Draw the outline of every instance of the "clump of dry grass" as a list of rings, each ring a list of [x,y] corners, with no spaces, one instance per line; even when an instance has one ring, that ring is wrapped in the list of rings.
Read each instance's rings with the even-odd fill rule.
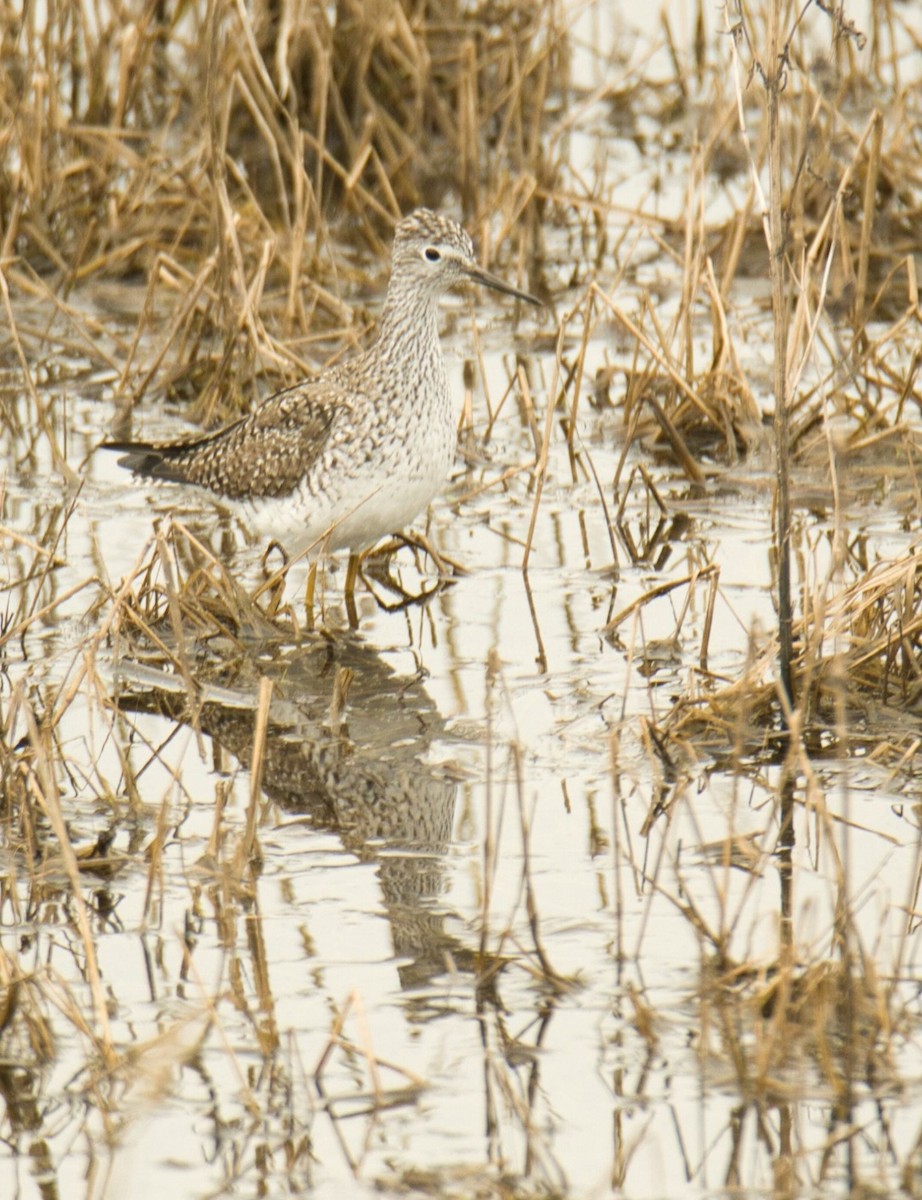
[[[128,352],[119,357],[120,393],[136,401],[165,363],[173,366],[173,386],[208,392],[199,419],[237,407],[255,371],[266,371],[277,381],[305,368],[304,359],[269,335],[263,322],[270,308],[276,328],[351,342],[329,255],[330,215],[338,212],[337,228],[381,251],[388,227],[408,208],[454,195],[469,215],[501,217],[500,241],[511,237],[520,256],[556,171],[539,134],[550,99],[567,76],[566,26],[558,0],[468,6],[449,0],[427,5],[312,2],[251,15],[235,5],[182,6],[170,15],[138,6],[93,8],[74,0],[53,9],[46,29],[30,7],[2,23],[0,114],[7,148],[0,163],[0,221],[4,278],[17,295],[55,303],[68,324],[87,325],[67,302],[78,290],[107,281],[146,279],[147,293]],[[153,331],[160,348],[137,364],[139,342]],[[166,304],[175,315],[164,330],[154,313]],[[95,356],[94,337],[85,336],[85,353]]]
[[[922,684],[922,546],[914,545],[901,556],[875,564],[830,597],[822,588],[809,598],[806,615],[795,624],[795,678],[799,700],[797,727],[807,745],[819,749],[826,733],[844,734],[847,745],[873,749],[876,760],[899,764],[908,771],[915,760],[917,736],[913,725],[897,715],[915,711]],[[718,751],[735,744],[747,755],[774,750],[779,708],[778,688],[772,677],[778,643],[768,637],[754,650],[753,659],[734,681],[714,681],[681,699],[665,721],[664,734]],[[851,719],[846,730],[837,730],[837,707],[843,700]]]
[[[912,968],[898,956],[879,972],[860,928],[847,839],[857,823],[848,803],[849,754],[857,752],[890,769],[893,786],[912,796],[919,741],[913,718],[922,670],[916,615],[921,605],[918,545],[890,560],[869,564],[861,536],[851,532],[855,493],[870,498],[886,460],[888,486],[910,524],[918,512],[917,340],[919,304],[913,257],[920,247],[918,161],[909,161],[922,121],[917,89],[900,88],[898,63],[886,54],[886,21],[900,23],[895,5],[878,6],[867,72],[853,53],[861,40],[842,6],[775,4],[727,7],[727,29],[739,68],[737,88],[715,78],[713,137],[693,164],[686,216],[665,232],[682,247],[685,279],[678,317],[665,329],[652,298],[641,320],[607,306],[637,348],[638,404],[626,411],[627,434],[669,455],[694,487],[763,441],[760,396],[771,396],[775,420],[773,591],[780,628],[753,631],[748,659],[722,678],[708,672],[706,655],[714,608],[712,590],[702,623],[686,631],[687,600],[681,605],[664,657],[682,640],[703,647],[697,665],[672,653],[686,686],[649,696],[654,716],[639,727],[649,808],[641,833],[662,829],[660,854],[646,840],[634,866],[646,886],[670,898],[702,946],[697,1011],[703,1073],[730,1081],[741,1104],[726,1182],[736,1184],[744,1118],[749,1110],[765,1134],[779,1181],[797,1176],[789,1117],[808,1077],[830,1101],[830,1129],[822,1166],[824,1178],[860,1099],[900,1085],[897,1047],[918,1025],[898,982]],[[708,789],[703,757],[736,780],[711,887],[685,867],[688,846],[670,852],[667,830],[685,816],[693,838],[698,829],[694,788]],[[772,281],[773,370],[759,374],[739,355],[733,312],[735,289],[753,275]],[[669,593],[690,596],[716,562],[652,587],[609,620],[606,630],[646,675],[643,612]],[[820,941],[806,944],[799,919],[805,843],[829,853],[831,922]],[[740,913],[762,877],[777,878],[776,935],[753,961],[733,957],[734,939],[754,936]],[[719,171],[736,182],[732,218],[709,230],[702,219],[704,190]],[[734,836],[734,802],[761,797],[766,828],[744,837]],[[792,516],[798,504],[828,514],[828,530],[811,538],[809,522]],[[814,61],[806,34],[810,22],[830,35],[825,63]],[[656,513],[660,495],[634,473],[628,479]],[[720,156],[741,125],[746,135],[743,152]],[[767,1104],[781,1113],[780,1137],[763,1121]],[[701,324],[710,334],[713,362],[701,361]],[[826,761],[843,794],[827,801]],[[899,946],[903,953],[914,921],[907,913]],[[806,577],[792,588],[791,557]],[[622,799],[618,762],[612,770],[614,794]],[[904,168],[909,186],[892,186]],[[725,800],[719,784],[711,803]]]
[[[762,170],[767,151],[761,132],[741,151],[734,129],[740,107],[750,124],[759,110],[753,56],[765,41],[758,24],[736,32],[746,80],[738,97],[709,56],[702,2],[693,78],[673,46],[674,80],[649,92],[667,144],[703,93],[716,114],[712,138],[692,153],[684,216],[660,223],[638,209],[625,226],[654,231],[682,286],[667,321],[650,290],[633,313],[617,295],[623,257],[608,276],[610,211],[598,195],[582,203],[554,189],[562,138],[546,144],[542,119],[566,69],[565,22],[558,4],[392,6],[387,21],[373,5],[282,7],[251,30],[237,8],[180,9],[172,26],[139,9],[133,24],[70,5],[44,41],[35,27],[6,25],[4,54],[19,59],[17,85],[0,83],[12,143],[0,194],[11,351],[39,345],[65,346],[107,367],[125,410],[157,380],[202,399],[197,416],[205,422],[245,401],[258,374],[284,378],[363,336],[350,328],[329,263],[327,215],[337,208],[353,236],[377,248],[397,211],[452,190],[468,213],[496,212],[499,234],[521,255],[539,217],[554,209],[579,222],[573,293],[591,256],[597,270],[561,325],[543,430],[521,366],[527,421],[534,437],[532,538],[559,415],[574,477],[596,472],[578,431],[581,403],[624,402],[626,438],[614,480],[595,479],[611,528],[612,557],[663,568],[685,520],[662,489],[652,458],[677,463],[694,493],[711,473],[761,444],[766,381],[743,359],[733,312],[736,285],[768,266],[756,186],[746,186],[731,218],[709,227],[703,216],[708,188]],[[777,762],[781,713],[800,738],[791,762],[810,772],[810,750],[842,749],[858,733],[842,717],[878,703],[912,711],[921,677],[919,550],[873,568],[844,548],[842,492],[897,444],[909,471],[916,459],[918,293],[915,288],[917,96],[894,93],[877,116],[861,107],[888,70],[881,25],[868,76],[857,73],[852,36],[838,18],[831,82],[792,39],[781,102],[788,225],[781,250],[789,289],[789,450],[802,464],[831,463],[827,506],[836,521],[834,571],[814,589],[804,585],[793,639],[796,710],[776,681],[777,642],[761,637],[735,680],[709,674],[709,639],[720,588],[717,563],[698,561],[607,616],[603,635],[650,679],[664,659],[680,670],[694,617],[703,614],[691,685],[665,719],[640,722],[644,766],[658,785],[635,849],[614,815],[615,866],[630,861],[638,888],[666,887],[668,856],[648,856],[650,832],[682,803],[703,749],[733,765]],[[251,639],[264,654],[301,636],[295,615],[243,591],[212,552],[177,522],[157,530],[132,572],[113,590],[88,577],[101,596],[87,618],[93,632],[63,681],[4,694],[0,770],[10,906],[62,906],[67,939],[88,981],[85,995],[63,997],[47,976],[0,955],[0,1036],[18,1061],[53,1055],[55,1012],[77,1029],[96,1078],[135,1065],[117,1051],[93,963],[106,890],[95,882],[122,870],[142,870],[148,886],[141,926],[155,923],[170,833],[168,801],[145,815],[131,741],[155,764],[161,754],[106,671],[108,652],[163,673],[176,702],[151,709],[220,743],[218,713],[203,701],[215,671],[246,662]],[[833,955],[797,958],[791,946],[789,877],[779,905],[779,954],[765,967],[732,960],[729,927],[709,924],[682,879],[675,903],[702,948],[699,1022],[746,1105],[786,1101],[784,1073],[806,1061],[848,1111],[850,1081],[887,1082],[894,1021],[887,990],[855,952],[845,887],[841,889]],[[532,1111],[548,1027],[574,982],[559,976],[541,914],[521,745],[497,739],[492,723],[508,715],[502,666],[492,655],[487,668],[487,790],[479,938],[436,941],[439,952],[474,977],[491,1128],[507,1107],[545,1191],[565,1193],[566,1183]],[[256,709],[226,743],[251,775],[239,837],[225,837],[226,779],[217,780],[214,828],[201,875],[183,877],[193,918],[211,901],[222,931],[238,922],[252,943],[251,963],[227,940],[236,1002],[247,1008],[243,977],[252,972],[262,1063],[281,1095],[245,1093],[255,1128],[273,1103],[292,1113],[255,898],[263,789],[298,776],[272,743],[269,671],[259,666]],[[54,591],[57,540],[69,517],[62,508],[43,543],[0,528],[21,577],[11,587],[0,651],[10,653],[73,598]],[[361,1067],[359,1102],[374,1111],[415,1098],[422,1083],[406,1070],[394,1090],[377,1084],[381,1056],[363,1037],[360,1006],[351,999],[336,1011],[313,1080],[331,1117],[340,1101],[324,1083],[342,1058]],[[80,310],[81,288],[147,275],[126,336]],[[81,702],[125,769],[117,783],[71,760],[66,717]],[[517,825],[523,872],[513,914],[501,921],[491,891],[504,808]],[[615,331],[631,347],[627,362],[586,380],[587,345]],[[525,1026],[511,1023],[500,995],[500,976],[513,962],[536,1009]],[[640,644],[645,607],[673,602],[674,624],[660,644]],[[30,424],[57,449],[56,433],[33,387],[31,421],[4,410],[4,424],[19,437]],[[919,740],[907,721],[900,737],[875,743],[897,770],[913,763]],[[777,860],[790,875],[790,843],[745,845],[752,874]],[[337,674],[327,706],[332,739],[339,741],[348,675]],[[656,1014],[627,989],[650,1056],[656,1049]],[[619,878],[613,955],[626,966],[621,917],[628,872]],[[60,781],[94,807],[64,821]],[[355,822],[344,845],[372,856],[377,841]],[[303,1165],[310,1142],[296,1121],[289,1162]],[[719,866],[738,867],[740,841],[728,839]],[[112,835],[131,832],[129,855],[112,852]],[[181,978],[190,972],[196,935],[189,927]],[[786,830],[792,801],[778,789],[779,822]],[[831,436],[828,412],[845,415],[845,433]],[[42,323],[48,301],[56,307],[53,330]],[[316,780],[300,788],[321,806]],[[548,661],[535,621],[542,673]]]
[[[884,4],[867,32],[858,30],[841,7],[779,3],[727,9],[722,49],[731,48],[730,72],[708,54],[720,41],[697,36],[693,73],[684,66],[666,26],[675,76],[666,87],[682,120],[697,99],[715,113],[702,147],[689,143],[688,203],[678,221],[657,223],[662,249],[672,255],[683,280],[678,302],[663,321],[655,294],[643,295],[640,314],[627,312],[614,287],[589,284],[578,310],[588,337],[598,336],[602,318],[613,320],[634,348],[633,362],[621,371],[606,367],[595,382],[595,404],[611,403],[616,387],[624,410],[625,446],[614,482],[613,514],[621,514],[632,491],[654,516],[638,541],[615,516],[611,522],[630,558],[655,560],[659,538],[674,514],[654,481],[623,470],[632,445],[672,462],[691,485],[689,495],[750,452],[765,453],[767,414],[774,408],[776,477],[774,573],[780,633],[737,681],[707,679],[705,634],[698,673],[670,723],[674,729],[721,697],[713,714],[716,740],[736,728],[740,701],[758,731],[782,722],[801,699],[792,681],[806,688],[801,729],[818,717],[816,680],[825,677],[825,658],[816,649],[837,635],[829,626],[829,595],[854,578],[836,612],[850,612],[848,666],[862,666],[848,680],[859,691],[866,681],[865,662],[882,663],[900,641],[895,620],[868,644],[860,633],[867,611],[859,599],[879,573],[846,550],[847,505],[858,497],[880,499],[882,486],[909,525],[918,509],[917,465],[920,455],[918,360],[919,301],[914,255],[921,248],[917,144],[922,115],[917,89],[900,83],[899,10]],[[804,583],[801,616],[795,618],[790,553],[796,508],[825,512],[835,524],[835,571],[814,592]],[[737,291],[753,277],[772,278],[773,364],[764,372],[743,349],[734,308]],[[733,215],[709,228],[703,214],[715,179],[727,185]],[[669,580],[610,617],[608,631],[687,580]],[[786,698],[778,704],[771,665],[779,655]],[[581,355],[567,369],[565,388],[582,377]],[[717,564],[697,564],[692,580]],[[696,31],[710,20],[699,6]],[[712,595],[704,630],[713,618]]]
[[[900,83],[899,36],[911,42],[896,5],[875,6],[873,28],[859,31],[837,7],[780,3],[753,8],[730,5],[723,30],[707,29],[712,17],[699,5],[694,63],[686,67],[665,25],[675,76],[657,81],[664,153],[676,141],[688,152],[687,203],[679,219],[664,219],[641,210],[627,224],[646,223],[683,278],[679,302],[664,322],[653,290],[634,314],[617,298],[619,277],[583,305],[589,321],[594,309],[613,321],[637,349],[631,366],[597,380],[597,400],[608,401],[617,383],[630,439],[642,437],[655,451],[670,455],[693,483],[719,464],[735,461],[764,442],[762,397],[778,385],[759,372],[741,347],[734,309],[737,292],[769,278],[773,255],[783,270],[788,295],[774,317],[786,328],[785,346],[774,355],[783,359],[791,454],[807,461],[813,433],[831,410],[846,417],[857,438],[900,424],[909,397],[918,404],[914,347],[919,321],[915,258],[922,247],[921,183],[917,147],[922,112],[916,87]],[[769,161],[768,102],[763,84],[771,78],[768,13],[777,9],[778,56],[777,162]],[[731,216],[710,224],[704,214],[718,188]],[[777,200],[778,224],[766,241],[769,175]],[[893,365],[908,358],[908,376]],[[702,145],[689,135],[701,128]],[[671,113],[661,96],[672,97]]]

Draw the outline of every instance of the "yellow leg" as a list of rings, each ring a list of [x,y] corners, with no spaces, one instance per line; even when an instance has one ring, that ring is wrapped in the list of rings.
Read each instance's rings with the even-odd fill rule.
[[[315,627],[314,618],[314,604],[318,563],[316,559],[310,564],[307,579],[305,598],[306,623],[308,631],[313,631]]]
[[[358,626],[358,618],[355,603],[355,587],[359,570],[360,556],[356,554],[350,554],[348,562],[344,590],[344,596],[350,628],[355,630]]]

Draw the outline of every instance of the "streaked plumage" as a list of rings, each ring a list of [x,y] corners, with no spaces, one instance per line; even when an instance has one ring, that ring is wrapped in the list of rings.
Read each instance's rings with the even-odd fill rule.
[[[437,325],[437,300],[454,284],[470,280],[533,303],[540,302],[479,268],[469,236],[456,222],[421,208],[397,225],[392,255],[392,270],[377,340],[369,350],[268,398],[249,415],[215,432],[170,442],[109,442],[104,447],[125,452],[119,462],[143,478],[197,486],[236,509],[252,528],[282,543],[293,555],[321,541],[327,549],[362,549],[408,525],[438,492],[450,470],[455,454],[455,427]]]

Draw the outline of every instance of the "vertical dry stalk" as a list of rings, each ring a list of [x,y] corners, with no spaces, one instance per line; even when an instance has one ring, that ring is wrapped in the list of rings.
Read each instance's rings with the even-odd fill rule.
[[[769,265],[772,305],[774,352],[773,383],[775,401],[774,424],[776,463],[775,538],[778,572],[779,670],[786,709],[794,709],[795,701],[792,667],[793,655],[791,580],[791,530],[789,422],[787,384],[787,301],[784,278],[784,249],[785,235],[782,208],[782,157],[781,94],[786,80],[786,67],[783,55],[784,41],[781,28],[781,0],[770,0],[768,35],[769,69],[764,76],[768,102],[769,130]]]
[[[243,871],[250,859],[255,841],[257,817],[264,770],[268,727],[272,688],[272,680],[264,675],[260,680],[257,710],[250,769],[250,794],[248,803],[245,835],[238,852],[238,874],[242,876]]]
[[[149,868],[139,929],[143,935],[148,928],[155,889],[159,887],[162,913],[162,896],[164,888],[163,867],[163,853],[166,841],[170,806],[168,793],[161,800],[154,836],[148,848]]]
[[[175,656],[174,661],[178,667],[187,691],[190,704],[195,706],[194,711],[197,713],[199,703],[197,686],[193,676],[181,611],[181,597],[182,586],[179,572],[174,570],[173,547],[168,538],[166,530],[161,526],[157,531],[155,552],[163,572],[168,605],[168,611],[171,628],[175,641]],[[197,715],[192,725],[197,729],[198,723]],[[200,747],[201,751],[201,736],[199,731]]]
[[[522,881],[525,897],[526,911],[534,949],[542,969],[545,982],[553,986],[564,986],[561,978],[553,968],[544,947],[540,932],[540,922],[532,876],[530,856],[530,823],[525,804],[522,756],[522,750],[519,742],[513,742],[510,748],[515,775],[523,858]]]
[[[616,723],[611,730],[609,737],[609,749],[611,784],[611,801],[613,901],[615,921],[615,959],[619,973],[625,958],[624,933],[625,926],[624,915],[624,888],[621,869],[622,859],[626,852],[622,846],[621,827],[623,798],[621,785],[620,744],[621,740],[619,727]]]
[[[36,804],[45,814],[59,845],[63,863],[71,888],[77,930],[84,949],[86,976],[96,1013],[97,1027],[96,1045],[110,1066],[116,1062],[116,1055],[112,1042],[106,996],[96,954],[96,945],[81,884],[78,862],[62,810],[52,759],[31,706],[23,696],[19,702],[35,757],[35,770],[30,780],[32,794]]]
[[[554,415],[558,403],[563,397],[558,395],[559,380],[566,329],[576,310],[574,309],[564,315],[560,323],[555,355],[554,370],[550,387],[548,391],[548,405],[543,440],[535,471],[535,495],[522,564],[523,574],[527,572],[548,462]]]
[[[868,270],[870,253],[872,228],[875,211],[875,200],[881,163],[883,119],[881,112],[875,110],[872,116],[871,143],[868,152],[868,162],[865,184],[855,303],[855,318],[857,327],[863,322],[867,301]]]
[[[787,49],[781,30],[782,0],[769,0],[768,23],[768,70],[756,60],[754,64],[766,89],[769,125],[768,139],[769,196],[766,201],[748,137],[740,78],[740,63],[735,51],[740,42],[750,39],[745,15],[739,2],[734,7],[735,23],[728,26],[735,54],[738,119],[751,167],[753,186],[760,203],[768,251],[773,323],[773,351],[774,431],[776,455],[776,488],[774,522],[774,535],[778,572],[779,665],[782,717],[785,727],[789,726],[788,714],[794,709],[791,581],[790,449],[787,365],[788,329],[784,269],[785,229],[782,207],[782,150],[781,97],[787,78]]]
[[[496,864],[496,841],[494,837],[494,708],[496,701],[496,689],[500,663],[498,652],[492,649],[488,657],[486,675],[486,748],[484,836],[483,888],[479,953],[481,970],[486,970],[488,945],[488,934],[493,881]]]

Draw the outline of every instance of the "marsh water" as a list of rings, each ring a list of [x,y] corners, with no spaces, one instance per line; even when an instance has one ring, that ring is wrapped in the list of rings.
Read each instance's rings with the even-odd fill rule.
[[[689,697],[738,680],[775,624],[770,369],[771,321],[765,280],[750,279],[733,295],[732,324],[760,412],[744,456],[713,458],[695,482],[655,437],[630,437],[621,399],[638,347],[604,308],[567,324],[590,278],[634,315],[653,297],[662,328],[681,305],[682,272],[661,231],[686,206],[689,157],[619,135],[604,77],[656,71],[663,41],[589,5],[576,39],[585,81],[571,159],[574,180],[602,170],[604,213],[594,237],[560,222],[548,237],[549,309],[518,314],[492,293],[451,297],[443,308],[443,343],[458,409],[470,389],[474,418],[462,427],[455,473],[419,528],[459,570],[443,587],[431,559],[404,546],[358,590],[358,629],[350,629],[343,601],[344,562],[328,563],[315,600],[317,630],[305,628],[305,567],[293,567],[282,598],[295,622],[227,621],[208,594],[182,611],[161,602],[202,565],[194,535],[250,594],[261,580],[260,548],[205,501],[137,485],[98,447],[115,421],[118,368],[145,300],[144,283],[80,292],[69,303],[91,313],[102,353],[83,356],[59,309],[20,296],[17,323],[49,339],[29,341],[31,391],[11,347],[4,350],[2,694],[8,781],[25,762],[46,800],[27,823],[6,790],[0,926],[6,977],[17,963],[20,1024],[8,1002],[1,1062],[0,1194],[6,1197],[508,1196],[849,1195],[858,1187],[917,1196],[922,1128],[918,906],[920,790],[910,763],[881,755],[878,697],[851,718],[867,737],[849,754],[817,752],[799,765],[792,840],[781,848],[776,760],[761,751],[748,709],[723,740],[661,733]],[[823,581],[833,602],[866,566],[911,555],[919,537],[913,478],[886,472],[886,449],[842,462],[835,492],[827,464],[804,464],[796,475],[796,569],[804,595]],[[133,418],[153,437],[184,429],[183,409],[153,392]],[[744,174],[703,188],[702,212],[717,224],[747,186]],[[583,393],[546,419],[566,362],[579,358]],[[700,361],[712,354],[710,314],[702,304],[691,342]],[[861,971],[856,987],[841,987],[842,936]],[[886,717],[912,748],[912,708]],[[843,567],[835,548],[844,531],[852,549]],[[35,747],[46,738],[53,780]],[[548,453],[540,493],[535,462]]]

